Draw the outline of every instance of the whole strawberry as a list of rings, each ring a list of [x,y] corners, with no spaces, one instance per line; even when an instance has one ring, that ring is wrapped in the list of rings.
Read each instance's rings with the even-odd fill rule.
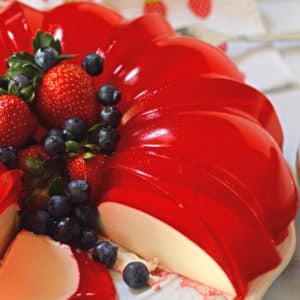
[[[47,154],[42,146],[38,145],[33,145],[31,146],[26,148],[20,151],[18,154],[19,168],[23,170],[24,171],[30,171],[29,169],[29,165],[30,161],[27,159],[32,158],[36,160],[47,160],[51,158],[47,155]]]
[[[30,138],[36,126],[36,119],[31,112],[27,105],[19,98],[13,95],[4,95],[6,94],[0,96],[0,147],[14,147],[19,148],[25,144]]]
[[[206,18],[210,15],[212,8],[212,1],[210,0],[188,0],[188,5],[190,9],[194,14],[200,18]]]
[[[65,120],[75,116],[85,121],[89,126],[95,124],[97,117],[97,107],[96,92],[93,80],[88,75],[81,66],[68,63],[62,63],[50,69],[43,78],[39,88],[37,98],[35,102],[35,109],[42,123],[49,127],[63,127]]]
[[[162,2],[164,1],[158,0],[145,0],[144,3],[144,14],[153,13],[157,13],[165,17],[167,16],[167,10],[166,5]]]
[[[90,189],[90,193],[91,199],[93,203],[97,203],[99,200],[99,196],[101,191],[102,183],[103,166],[105,161],[105,157],[100,154],[96,154],[95,157],[91,158],[87,160],[84,159],[83,155],[78,156],[67,161],[67,167],[69,174],[70,180],[80,179],[85,180],[88,184]]]

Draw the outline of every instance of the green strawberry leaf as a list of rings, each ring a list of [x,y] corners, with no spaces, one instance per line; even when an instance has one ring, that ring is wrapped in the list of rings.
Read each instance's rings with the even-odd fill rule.
[[[25,102],[28,104],[32,104],[34,102],[36,95],[35,91],[33,90],[29,97],[27,98],[26,98]]]
[[[94,152],[98,152],[100,151],[100,147],[94,144],[86,144],[85,143],[84,148],[91,152],[96,153]]]
[[[0,95],[8,94],[8,91],[2,88],[0,88]]]
[[[23,75],[27,77],[29,79],[31,79],[36,76],[37,71],[33,68],[30,66],[24,67],[20,66],[22,67],[14,68],[10,68],[7,73],[8,77],[11,79],[18,75]]]
[[[25,160],[25,164],[27,168],[30,173],[36,176],[40,176],[43,175],[44,171],[45,171],[43,166],[44,161],[38,158],[28,157],[26,157]]]
[[[101,123],[99,123],[92,126],[92,127],[88,129],[89,134],[90,133],[100,130],[103,126],[103,124]]]
[[[14,81],[10,81],[8,88],[8,89],[7,93],[10,94],[14,95],[18,97],[20,96],[19,89],[18,91],[17,85]]]
[[[33,91],[33,87],[32,86],[28,86],[20,90],[21,97],[22,96],[26,98],[29,98],[31,95]]]
[[[71,140],[70,141],[66,141],[65,144],[67,153],[68,152],[72,152],[77,153],[77,154],[82,152],[82,146],[80,145],[81,144],[75,141]]]
[[[38,72],[41,72],[41,70],[38,65],[36,65],[34,60],[34,56],[26,52],[18,52],[16,53],[15,53],[7,59],[8,64],[10,69],[16,69],[25,68],[29,66],[34,69]]]
[[[32,103],[35,97],[35,92],[33,87],[31,86],[27,86],[29,87],[26,87],[20,90],[20,94],[22,98],[23,98],[25,102],[29,104]]]
[[[60,55],[59,57],[59,61],[62,61],[67,59],[71,59],[77,56],[74,54],[66,54],[64,55]]]
[[[32,42],[32,46],[34,51],[35,51],[36,53],[39,48],[51,47],[57,50],[60,55],[62,51],[61,47],[61,44],[59,40],[54,38],[53,36],[48,33],[43,33],[42,31],[38,31],[35,37]]]
[[[68,158],[73,158],[79,155],[79,154],[74,152],[70,152],[68,153],[67,154]]]
[[[83,156],[84,160],[89,160],[95,157],[96,155],[95,154],[90,152],[86,152],[86,154],[85,152]]]

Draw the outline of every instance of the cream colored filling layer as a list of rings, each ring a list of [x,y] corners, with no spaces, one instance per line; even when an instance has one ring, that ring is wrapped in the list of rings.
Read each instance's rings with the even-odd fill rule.
[[[107,236],[119,244],[149,261],[157,260],[161,266],[211,287],[235,298],[236,293],[228,277],[218,264],[204,251],[195,244],[173,228],[153,217],[140,211],[121,204],[110,202],[104,202],[99,207],[103,229]],[[282,263],[275,269],[262,275],[250,283],[248,294],[244,300],[261,300],[266,292],[273,282],[287,266],[291,259],[295,250],[296,242],[295,225],[291,224],[289,230],[289,235],[278,247],[278,252],[282,258]]]
[[[140,211],[121,204],[110,202],[100,204],[99,209],[101,216],[101,221],[104,231],[111,239],[127,249],[150,261],[158,259],[161,266],[170,270],[176,271],[178,273],[217,289],[231,295],[236,294],[230,280],[222,269],[210,256],[197,245],[173,228],[153,217]]]
[[[70,247],[56,242],[45,236],[39,236],[26,231],[21,231],[16,237],[9,248],[2,262],[0,270],[0,298],[7,300],[66,300],[77,291],[79,283],[79,269]]]

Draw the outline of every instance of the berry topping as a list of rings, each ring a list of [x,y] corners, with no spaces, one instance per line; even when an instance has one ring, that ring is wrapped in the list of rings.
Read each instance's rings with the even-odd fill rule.
[[[33,232],[37,234],[47,234],[48,232],[50,221],[50,217],[48,212],[43,210],[39,210],[39,211],[26,212],[22,215],[21,216],[21,227],[25,229]]]
[[[92,228],[98,230],[99,226],[99,218],[98,211],[96,207],[89,204],[84,204],[76,207],[75,206],[74,212],[75,216],[80,222],[82,226]]]
[[[94,247],[93,255],[96,261],[102,262],[110,267],[116,262],[118,248],[115,244],[108,242],[97,243],[97,235],[100,230],[99,213],[96,205],[100,198],[103,187],[103,173],[106,154],[110,154],[115,150],[120,137],[116,129],[120,122],[122,114],[115,106],[121,99],[121,93],[117,88],[109,84],[102,86],[98,92],[98,100],[105,106],[100,114],[94,80],[91,76],[99,75],[103,70],[103,58],[95,53],[90,53],[85,56],[81,66],[74,63],[60,63],[64,59],[72,58],[74,55],[62,55],[61,42],[49,34],[38,31],[32,43],[34,54],[27,52],[17,52],[7,58],[7,73],[0,76],[0,168],[9,169],[18,168],[22,170],[23,190],[20,187],[21,227],[34,233],[48,235],[58,241],[87,250]]]
[[[59,218],[68,216],[71,213],[72,209],[71,200],[70,202],[69,198],[63,195],[55,195],[51,197],[48,204],[48,211],[51,216],[52,217],[56,219]]]
[[[14,169],[18,167],[18,157],[17,159],[16,149],[15,149],[11,147],[6,147],[4,148],[0,148],[0,161],[6,165],[6,167],[10,169]]]
[[[97,233],[95,230],[91,229],[84,229],[82,232],[80,242],[80,247],[85,250],[87,250],[91,248],[95,247],[95,246],[97,242]]]
[[[24,75],[20,74],[17,75],[10,81],[15,83],[18,90],[22,90],[22,89],[31,85],[31,81]]]
[[[121,113],[115,106],[107,106],[101,111],[100,116],[100,118],[104,125],[110,126],[114,128],[118,127],[119,124],[121,119],[122,114]]]
[[[99,201],[102,188],[102,182],[103,168],[105,161],[105,156],[101,154],[97,154],[92,157],[87,159],[82,155],[77,156],[73,158],[67,160],[67,168],[70,178],[74,180],[81,179],[87,182],[89,186],[90,194],[90,199],[92,203],[96,203]]]
[[[52,235],[55,240],[65,243],[69,244],[78,241],[81,233],[81,230],[80,225],[76,219],[71,217],[66,217],[52,224]]]
[[[64,132],[63,130],[64,135],[66,138],[66,140],[73,140],[80,141],[85,137],[86,133],[86,125],[84,121],[79,118],[73,117],[75,118],[71,118],[65,121],[64,126]]]
[[[83,61],[82,67],[83,65],[83,67],[89,75],[94,76],[99,75],[103,70],[103,58],[97,54],[95,53],[91,53],[86,55]]]
[[[72,180],[68,185],[68,190],[70,197],[71,201],[75,203],[80,203],[87,202],[89,198],[89,187],[86,181],[77,179],[79,180]]]
[[[115,150],[120,138],[119,134],[114,128],[106,127],[108,128],[103,128],[99,131],[98,136],[98,144],[102,151],[105,153],[109,154],[115,151]]]
[[[47,71],[48,70],[59,62],[59,54],[57,50],[51,47],[46,47],[44,48],[39,48],[35,54],[34,59],[35,63],[39,66],[45,71]]]
[[[22,170],[26,171],[31,172],[33,167],[33,163],[38,161],[47,160],[49,159],[49,157],[42,146],[37,145],[33,145],[31,146],[26,148],[18,152],[18,156],[19,166]]]
[[[49,70],[43,78],[37,92],[37,98],[35,102],[35,109],[42,123],[50,127],[56,127],[61,128],[66,120],[75,116],[85,121],[88,126],[94,125],[97,121],[97,106],[96,91],[93,79],[86,73],[82,67],[75,64],[67,63],[60,63]]]
[[[48,132],[48,136],[58,136],[62,138],[63,138],[63,133],[62,129],[58,128],[54,128],[52,129]]]
[[[44,144],[45,151],[51,156],[56,156],[64,154],[65,150],[65,144],[63,139],[59,136],[50,136],[46,138]]]
[[[115,105],[119,103],[121,99],[121,94],[119,90],[115,87],[112,85],[108,84],[100,87],[98,91],[98,101],[105,106],[111,106]]]
[[[35,118],[24,101],[21,99],[13,95],[0,95],[0,147],[10,147],[10,146],[18,148],[24,145],[30,139],[31,135],[34,131],[36,126],[36,120]]]
[[[117,245],[111,242],[106,241],[102,241],[97,244],[93,250],[93,254],[92,254],[95,261],[105,264],[108,268],[111,268],[115,263],[117,259],[118,248]]]
[[[123,279],[127,285],[131,288],[135,289],[139,289],[144,288],[148,286],[149,274],[149,272],[146,266],[141,262],[132,262],[127,265],[123,271]]]

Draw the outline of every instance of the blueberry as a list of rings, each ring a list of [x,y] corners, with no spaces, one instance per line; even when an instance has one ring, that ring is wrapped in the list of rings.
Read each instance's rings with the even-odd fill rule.
[[[80,246],[82,249],[87,250],[91,248],[95,247],[95,246],[97,242],[97,233],[95,230],[91,229],[84,229],[81,234],[80,245]]]
[[[117,89],[112,85],[107,84],[100,87],[98,91],[98,101],[105,106],[111,106],[115,105],[119,103],[121,99],[121,94],[119,90]]]
[[[49,200],[48,207],[48,211],[52,218],[59,218],[64,217],[70,215],[72,208],[71,202],[68,197],[61,195],[53,195]]]
[[[96,207],[89,204],[82,204],[84,205],[79,205],[74,208],[74,214],[77,219],[83,225],[81,226],[92,228],[96,230],[100,229],[99,228],[99,215],[98,211]]]
[[[106,241],[104,241],[97,243],[97,244],[93,250],[93,254],[92,255],[95,261],[105,264],[108,268],[111,268],[115,263],[117,259],[118,247],[114,243]]]
[[[74,140],[74,141],[76,140],[74,136],[68,131],[65,129],[63,129],[62,132],[63,138],[65,141],[69,141]]]
[[[127,285],[131,288],[135,289],[139,289],[144,288],[148,286],[149,274],[149,272],[146,266],[141,262],[132,262],[127,265],[123,271],[123,279]]]
[[[98,144],[102,151],[109,154],[115,150],[120,138],[119,134],[115,129],[108,127],[101,129],[98,134]]]
[[[64,154],[65,150],[65,144],[63,138],[59,136],[54,136],[54,135],[46,138],[44,144],[45,151],[51,156],[55,156]]]
[[[16,149],[12,147],[3,147],[5,148],[0,148],[0,161],[6,165],[8,169],[14,169],[18,167],[18,160],[17,156]]]
[[[27,212],[22,215],[21,222],[21,227],[25,229],[33,232],[37,234],[47,234],[49,230],[50,221],[50,217],[48,212],[43,210],[38,210],[40,211]]]
[[[63,133],[66,139],[68,140],[70,139],[75,140],[79,142],[85,137],[86,133],[86,125],[84,121],[78,118],[74,117],[75,118],[71,118],[65,121],[64,125],[64,129]]]
[[[87,54],[84,59],[82,65],[83,67],[89,75],[94,76],[99,75],[103,70],[103,58],[97,54],[95,53],[89,53],[91,54]]]
[[[63,243],[67,243],[67,244],[71,243],[75,243],[79,241],[81,232],[81,228],[80,225],[76,219],[71,217],[66,217],[62,219],[53,223],[52,226],[52,235],[54,239]]]
[[[16,85],[18,90],[20,90],[26,87],[31,85],[31,81],[25,76],[21,74],[19,74],[14,77],[13,78],[10,82],[14,82]]]
[[[0,77],[0,88],[4,89],[5,90],[9,89],[8,88],[8,80],[4,79],[5,78]]]
[[[48,133],[48,137],[51,136],[58,136],[62,138],[63,138],[63,134],[62,129],[58,128],[52,128]]]
[[[116,107],[112,106],[107,106],[101,111],[100,116],[100,118],[103,123],[112,127],[115,128],[119,125],[121,118],[122,114],[121,113]]]
[[[44,71],[47,71],[48,70],[59,62],[59,54],[57,50],[51,47],[45,47],[37,50],[34,57],[35,63],[41,67]]]
[[[77,179],[79,180],[73,180],[69,182],[68,186],[68,190],[71,201],[75,203],[80,203],[87,202],[89,198],[89,187],[86,181]]]

